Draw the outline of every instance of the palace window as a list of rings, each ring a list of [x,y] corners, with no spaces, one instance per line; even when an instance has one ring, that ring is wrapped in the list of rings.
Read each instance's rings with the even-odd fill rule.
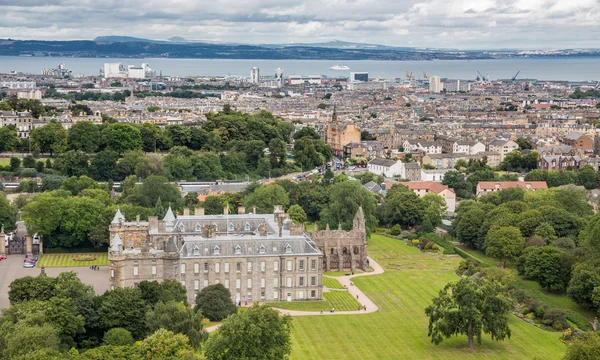
[[[285,248],[285,253],[292,253],[292,246],[289,244],[287,244]]]
[[[273,280],[273,286],[274,288],[278,288],[279,286],[279,278],[277,277],[276,276]]]
[[[260,270],[261,272],[265,272],[266,270],[266,262],[262,261],[260,264]]]
[[[274,299],[279,299],[279,292],[278,291],[274,291]]]
[[[316,270],[316,260],[311,260],[311,270],[314,270],[312,271]]]
[[[216,255],[220,255],[220,248],[217,246],[215,246],[213,250],[213,254]]]
[[[230,268],[230,264],[228,262],[224,264],[226,265],[225,266],[224,269],[225,273],[229,273]]]
[[[248,272],[252,272],[252,262],[248,262],[247,265],[247,270]]]
[[[249,223],[245,223],[244,228],[245,231],[250,231],[251,229],[251,227]]]
[[[315,298],[316,296],[316,292],[317,291],[313,290],[311,292],[311,298]]]
[[[180,264],[180,272],[181,274],[185,274],[186,270],[186,265],[187,264],[184,263]]]
[[[299,269],[300,271],[304,271],[304,260],[299,260]]]
[[[207,273],[209,270],[209,264],[205,262],[204,265],[204,273]]]
[[[347,248],[345,246],[343,249],[343,255],[346,255],[348,252]]]
[[[248,289],[252,288],[252,279],[250,278],[248,279],[247,280],[247,287]]]
[[[265,278],[261,278],[261,288],[265,288],[266,284],[266,280]]]
[[[316,278],[317,277],[313,276],[311,278],[311,286],[316,286]]]
[[[236,280],[236,289],[240,289],[241,285],[241,281],[238,277]]]
[[[202,226],[200,224],[196,224],[195,226],[195,230],[196,232],[200,232],[202,230]]]
[[[199,290],[199,280],[194,280],[194,290]]]
[[[225,279],[225,280],[224,284],[225,288],[229,289],[229,283],[230,285],[229,280],[230,279]]]
[[[180,231],[184,232],[185,230],[185,225],[182,223],[180,223],[179,228]]]
[[[273,268],[275,272],[277,272],[279,267],[279,262],[277,259],[275,262],[274,260],[274,264]]]
[[[359,249],[356,245],[354,248],[354,254],[357,255],[359,254]]]
[[[208,281],[206,278],[203,282],[203,287],[208,287]]]
[[[215,273],[220,273],[220,263],[215,263]]]
[[[299,277],[299,286],[302,287],[304,286],[304,277],[302,276],[303,277]]]
[[[236,255],[241,255],[242,251],[241,247],[238,244],[235,248],[234,253]]]
[[[231,223],[229,223],[228,226],[228,230],[229,232],[233,232],[235,230],[235,226]]]
[[[156,275],[157,274],[157,270],[156,265],[152,265],[151,269],[152,273],[152,275]]]
[[[199,273],[199,265],[198,263],[194,263],[194,273],[197,274]]]
[[[236,270],[237,272],[241,272],[241,263],[239,262],[237,263],[236,264]]]
[[[293,262],[292,260],[288,260],[287,263],[287,271],[292,271],[293,267]]]
[[[192,251],[192,252],[194,256],[198,256],[200,255],[200,251],[199,247],[195,246],[194,247]]]
[[[261,245],[259,248],[259,252],[260,254],[264,254],[266,253],[266,249],[264,245]]]

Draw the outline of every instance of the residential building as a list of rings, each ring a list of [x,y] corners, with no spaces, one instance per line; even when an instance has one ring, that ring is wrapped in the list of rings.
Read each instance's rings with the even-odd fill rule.
[[[350,75],[350,81],[357,82],[368,82],[368,73],[366,72],[351,72]]]
[[[367,163],[367,170],[372,173],[386,177],[390,177],[399,176],[403,173],[404,164],[399,160],[392,160],[376,158]]]
[[[404,173],[400,174],[403,179],[407,179],[410,181],[420,181],[421,179],[421,167],[419,163],[413,162],[407,162],[409,163],[404,163]]]
[[[354,142],[358,144],[361,140],[360,135],[360,131],[353,122],[343,123],[338,120],[335,107],[334,108],[331,121],[328,123],[324,133],[324,142],[330,146],[334,154],[338,155],[342,155],[344,151],[344,146]]]
[[[519,148],[518,144],[514,140],[501,139],[497,139],[493,141],[488,145],[488,151],[495,152],[500,154],[500,162],[502,162],[507,154]]]
[[[437,141],[431,141],[423,139],[418,139],[416,140],[404,140],[403,145],[405,151],[421,151],[427,154],[442,154],[442,143]]]
[[[254,84],[258,84],[260,81],[260,71],[258,67],[254,67],[251,69],[250,76],[250,82]]]
[[[443,90],[442,85],[441,78],[438,76],[430,76],[429,79],[429,92],[435,93],[439,93]]]
[[[593,138],[585,134],[576,132],[573,132],[568,134],[561,139],[561,143],[572,147],[576,150],[581,150],[585,152],[593,152],[593,145],[594,141]]]
[[[485,152],[485,145],[479,141],[469,140],[458,140],[453,143],[452,148],[453,153],[475,154]]]
[[[424,181],[428,181],[441,182],[443,179],[445,174],[449,171],[455,170],[453,169],[421,169],[421,180]]]
[[[510,188],[523,188],[523,189],[535,191],[539,189],[547,189],[548,187],[546,181],[482,181],[477,184],[476,192],[476,196],[480,196],[485,195],[491,192],[499,191]]]

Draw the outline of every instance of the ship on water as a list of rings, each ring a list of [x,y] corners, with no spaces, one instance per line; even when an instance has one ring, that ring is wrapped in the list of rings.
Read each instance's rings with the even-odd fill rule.
[[[341,65],[335,65],[331,67],[330,66],[330,70],[349,70],[351,69],[347,66],[343,65],[339,66]]]

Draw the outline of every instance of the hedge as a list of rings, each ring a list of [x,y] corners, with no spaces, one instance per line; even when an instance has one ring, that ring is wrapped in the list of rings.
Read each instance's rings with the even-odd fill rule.
[[[44,248],[44,253],[47,254],[70,253],[99,253],[106,252],[108,251],[108,247],[104,246],[105,247],[95,248]]]
[[[558,308],[564,310],[566,315],[567,320],[568,320],[575,324],[579,329],[587,331],[588,330],[592,330],[591,324],[589,322],[584,316],[577,312],[570,309],[565,308],[560,304],[552,299],[544,296],[540,292],[529,289],[523,284],[517,281],[514,286],[515,288],[524,290],[530,297],[537,301],[546,305],[551,308]]]
[[[432,241],[436,244],[444,249],[444,254],[456,254],[455,246],[446,238],[438,235],[434,233],[423,233],[420,237],[428,239]]]
[[[477,266],[482,267],[489,267],[489,265],[483,262],[474,256],[463,250],[458,247],[455,247],[455,252],[465,259],[470,259],[476,262]]]

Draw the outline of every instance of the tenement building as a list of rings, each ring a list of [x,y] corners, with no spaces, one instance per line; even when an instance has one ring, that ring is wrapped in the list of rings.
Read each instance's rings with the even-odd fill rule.
[[[110,225],[109,272],[111,290],[116,287],[135,286],[142,280],[177,279],[187,288],[188,302],[194,302],[196,293],[206,286],[220,283],[230,290],[233,301],[289,301],[322,299],[322,272],[329,270],[353,270],[365,267],[366,253],[366,238],[364,216],[359,208],[352,231],[336,230],[313,231],[314,240],[302,225],[295,225],[284,212],[281,206],[276,206],[273,214],[245,213],[245,207],[238,207],[238,214],[229,214],[226,207],[222,215],[205,215],[202,208],[195,209],[192,215],[188,209],[184,209],[183,215],[175,216],[170,207],[163,220],[150,216],[148,221],[126,221],[119,210]]]

